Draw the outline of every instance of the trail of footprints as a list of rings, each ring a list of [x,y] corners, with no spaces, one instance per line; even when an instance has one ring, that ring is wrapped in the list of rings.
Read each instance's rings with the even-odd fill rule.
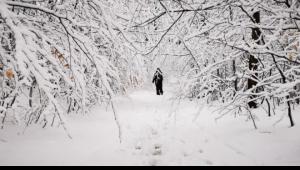
[[[162,157],[168,153],[164,153],[164,149],[162,145],[158,142],[156,142],[160,140],[158,132],[154,130],[152,130],[151,137],[147,140],[143,140],[143,142],[141,142],[141,141],[136,144],[134,150],[135,148],[134,154],[145,159],[143,163],[150,166],[157,166],[163,164],[163,159]],[[211,161],[207,159],[199,158],[199,162],[201,161],[204,165],[211,166],[215,164]],[[192,157],[196,155],[185,152],[182,152],[182,159],[188,159]],[[202,157],[205,153],[203,149],[199,149],[196,153],[197,153],[199,157]],[[182,141],[183,145],[186,143]],[[209,141],[205,140],[205,142]]]
[[[163,149],[161,144],[158,143],[160,142],[154,142],[158,140],[159,136],[158,131],[151,129],[151,134],[148,140],[142,140],[138,142],[135,146],[135,150],[134,154],[138,156],[141,156],[146,158],[144,162],[144,164],[146,164],[150,166],[158,166],[160,163],[160,159],[162,155],[163,157]],[[149,159],[150,157],[150,161]]]
[[[141,145],[136,146],[136,148],[135,149],[143,154],[144,156],[149,157],[150,157],[150,161],[149,162],[145,162],[145,164],[148,164],[150,166],[155,166],[159,165],[160,161],[159,161],[161,156],[163,155],[163,150],[160,144],[156,144],[154,145],[153,145],[151,150],[150,153],[144,153],[142,152],[144,152],[143,147],[139,146]]]

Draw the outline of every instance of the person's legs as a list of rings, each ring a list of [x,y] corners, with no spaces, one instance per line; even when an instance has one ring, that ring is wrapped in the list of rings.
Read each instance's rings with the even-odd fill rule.
[[[160,84],[159,85],[159,94],[162,95],[163,95],[164,91],[163,93],[163,87],[162,83]]]
[[[156,91],[157,95],[160,95],[160,90],[158,85],[156,85]]]

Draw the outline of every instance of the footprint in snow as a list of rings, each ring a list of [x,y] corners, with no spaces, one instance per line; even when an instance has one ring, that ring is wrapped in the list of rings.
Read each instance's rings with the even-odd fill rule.
[[[140,146],[135,146],[135,149],[138,150],[142,150],[142,147]]]
[[[188,153],[184,152],[183,155],[185,157],[189,157],[190,155]]]
[[[213,165],[214,165],[212,161],[208,160],[205,161],[206,165],[212,166]]]
[[[153,136],[157,136],[158,135],[158,131],[154,130],[156,129],[151,129],[151,132]]]
[[[139,151],[143,149],[142,144],[140,142],[135,145],[135,150],[138,150]]]
[[[157,150],[158,149],[161,149],[161,145],[160,144],[157,144],[153,147]]]
[[[5,143],[7,143],[7,141],[3,139],[0,139],[0,142]]]
[[[162,152],[161,145],[157,144],[154,146],[154,150],[152,154],[154,156],[161,156],[162,154]]]
[[[158,161],[156,160],[151,160],[149,163],[150,166],[158,166]]]

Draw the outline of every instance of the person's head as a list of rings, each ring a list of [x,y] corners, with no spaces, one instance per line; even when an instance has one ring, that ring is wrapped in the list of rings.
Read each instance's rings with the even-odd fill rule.
[[[157,72],[163,73],[162,72],[160,68],[157,68]]]

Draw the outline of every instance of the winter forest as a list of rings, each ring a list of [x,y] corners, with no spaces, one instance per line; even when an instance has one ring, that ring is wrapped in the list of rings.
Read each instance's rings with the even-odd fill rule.
[[[148,166],[195,165],[199,166],[244,165],[256,166],[267,165],[300,165],[300,0],[89,0],[0,0],[0,165],[130,165]],[[156,95],[156,86],[161,88]]]

